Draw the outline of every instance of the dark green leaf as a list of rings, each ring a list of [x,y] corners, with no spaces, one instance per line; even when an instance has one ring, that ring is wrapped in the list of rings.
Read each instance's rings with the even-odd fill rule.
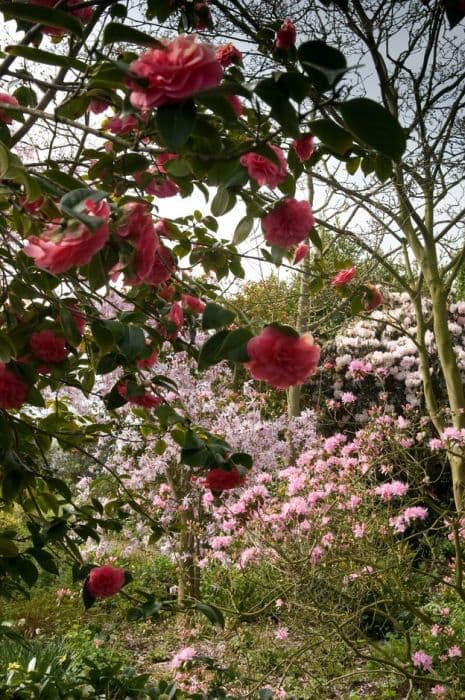
[[[25,583],[29,586],[33,586],[36,582],[38,578],[39,573],[37,567],[28,558],[24,557],[20,557],[15,559],[14,566],[17,571]]]
[[[104,45],[112,43],[116,43],[123,42],[142,46],[150,48],[156,47],[163,48],[163,46],[159,40],[154,37],[149,35],[134,28],[120,23],[110,22],[105,28],[103,38]]]
[[[353,145],[351,134],[334,122],[328,119],[320,119],[312,121],[309,125],[311,132],[325,145],[329,147],[333,151],[341,155],[347,152]]]
[[[324,92],[337,83],[337,82],[347,70],[347,64],[345,58],[341,52],[320,40],[314,40],[303,43],[299,46],[297,52],[298,58],[303,67],[318,91]]]
[[[356,98],[341,104],[339,108],[348,129],[360,142],[380,152],[398,162],[406,149],[406,135],[396,118],[390,114],[386,108],[367,98]]]
[[[16,557],[19,555],[19,551],[15,543],[11,540],[7,539],[3,537],[0,537],[0,556],[12,557]]]
[[[83,30],[82,24],[71,13],[58,9],[20,2],[14,2],[0,2],[0,11],[7,18],[17,19],[45,26],[50,26],[65,30],[79,37],[82,36]]]
[[[195,105],[191,100],[183,103],[174,105],[165,105],[158,108],[156,118],[157,126],[164,141],[168,147],[176,151],[186,144],[191,134],[195,124],[196,118],[196,110]]]
[[[247,344],[253,336],[252,332],[246,328],[240,328],[230,332],[228,336],[226,337],[221,349],[222,355],[225,359],[237,362],[245,362],[249,360],[249,357],[247,353]]]
[[[69,99],[65,100],[56,108],[55,112],[58,117],[67,118],[65,119],[75,120],[82,116],[86,111],[91,99],[88,95],[81,94],[81,95],[74,96]]]
[[[12,356],[16,355],[16,350],[10,339],[8,335],[2,331],[0,331],[0,362],[8,363]]]
[[[233,238],[233,244],[237,245],[246,240],[251,232],[253,228],[254,224],[254,219],[248,216],[244,216],[239,222],[236,227]]]
[[[99,202],[107,196],[107,193],[93,190],[86,188],[79,188],[65,194],[60,201],[60,207],[64,214],[72,218],[77,219],[83,223],[93,232],[104,223],[105,219],[95,216],[88,215],[85,205],[85,201],[90,199],[94,202]]]
[[[235,319],[235,313],[215,303],[211,302],[206,304],[203,314],[202,323],[202,327],[204,330],[213,329],[218,329],[230,324]]]
[[[211,206],[211,211],[213,216],[217,217],[221,216],[227,212],[229,208],[231,195],[230,191],[226,188],[219,187],[212,201]]]
[[[6,51],[11,55],[21,57],[36,63],[59,66],[77,70],[81,72],[86,72],[88,67],[85,63],[67,55],[58,54],[27,46],[14,45],[6,47]]]
[[[443,0],[446,16],[449,22],[451,29],[455,27],[465,16],[465,9],[462,3],[459,2],[459,0]]]
[[[218,625],[222,628],[224,628],[225,621],[222,612],[218,608],[202,603],[196,603],[194,607],[197,610],[203,613],[209,620],[213,625]]]
[[[140,154],[134,153],[129,153],[123,155],[116,160],[113,167],[114,172],[124,175],[132,174],[138,171],[146,170],[149,165],[149,162],[147,158]]]
[[[96,370],[96,374],[103,375],[109,373],[115,370],[119,366],[124,364],[125,360],[124,356],[120,353],[116,352],[112,352],[103,356],[99,361]]]
[[[76,348],[81,343],[82,337],[72,313],[68,307],[64,306],[60,310],[60,323],[65,337],[69,344]]]
[[[137,359],[141,357],[146,349],[145,337],[141,328],[134,326],[125,326],[121,340],[118,342],[118,346],[121,352],[129,362],[133,362]]]
[[[393,167],[391,159],[381,154],[376,157],[374,167],[375,173],[378,178],[381,182],[385,182],[388,178],[392,176],[393,171]]]
[[[217,363],[223,359],[221,352],[222,346],[224,341],[229,334],[229,330],[221,330],[206,341],[202,347],[199,354],[198,363],[199,370],[203,370]]]
[[[37,561],[41,568],[50,573],[57,575],[59,574],[59,570],[52,555],[47,551],[43,549],[35,548],[31,548],[26,552],[29,554]]]

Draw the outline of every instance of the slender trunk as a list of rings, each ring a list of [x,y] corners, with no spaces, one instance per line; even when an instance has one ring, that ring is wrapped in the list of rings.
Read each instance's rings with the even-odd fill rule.
[[[446,292],[439,281],[433,280],[430,286],[433,309],[433,325],[439,359],[445,383],[452,423],[454,427],[461,429],[465,428],[465,397],[462,379],[448,326],[448,313]],[[456,451],[448,454],[449,462],[451,467],[454,499],[457,511],[461,514],[465,505],[465,455],[463,449],[459,455]]]
[[[181,464],[172,463],[167,470],[167,479],[173,495],[178,505],[179,538],[177,544],[178,587],[177,594],[177,600],[180,605],[189,597],[198,599],[200,590],[200,568],[196,565],[198,550],[198,539],[195,526],[196,521],[193,508],[184,506],[183,501],[189,494],[189,475]]]
[[[179,516],[180,526],[180,533],[178,547],[178,586],[177,599],[179,604],[182,604],[186,598],[198,598],[200,591],[200,569],[196,564],[197,542],[197,538],[193,528],[194,520],[194,515],[191,508],[181,511]]]

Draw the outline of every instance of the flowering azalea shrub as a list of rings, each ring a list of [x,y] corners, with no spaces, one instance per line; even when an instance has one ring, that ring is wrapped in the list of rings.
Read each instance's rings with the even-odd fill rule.
[[[460,571],[462,562],[456,560],[456,544],[462,536],[442,499],[440,479],[432,475],[428,461],[421,458],[428,450],[426,428],[413,411],[408,419],[377,410],[372,412],[369,423],[351,439],[342,434],[311,439],[295,464],[263,473],[262,488],[259,500],[250,500],[240,493],[225,505],[210,504],[219,535],[212,539],[207,559],[250,575],[266,563],[282,575],[272,585],[286,612],[280,623],[289,629],[297,628],[304,618],[321,633],[339,635],[357,657],[369,659],[381,675],[392,665],[397,675],[399,688],[407,678],[417,687],[434,695],[436,686],[443,685],[448,697],[459,697],[463,674],[460,628],[447,628],[446,617],[442,620],[432,596],[440,600],[444,593],[459,607],[463,593]],[[406,441],[419,447],[405,450]],[[432,636],[437,635],[432,654]]]
[[[326,397],[326,406],[321,404],[321,421],[330,429],[363,423],[368,420],[369,409],[382,402],[388,408],[400,413],[407,405],[417,407],[420,412],[424,409],[423,386],[415,337],[417,329],[413,308],[408,298],[400,294],[389,294],[383,308],[372,312],[365,318],[350,322],[337,334],[333,341],[325,346],[319,371],[309,382],[309,395],[313,396],[316,386]],[[461,302],[449,305],[449,328],[454,340],[454,348],[460,368],[465,372],[465,304]],[[440,375],[433,332],[426,330],[426,342],[430,357],[434,385],[444,394],[443,380]]]

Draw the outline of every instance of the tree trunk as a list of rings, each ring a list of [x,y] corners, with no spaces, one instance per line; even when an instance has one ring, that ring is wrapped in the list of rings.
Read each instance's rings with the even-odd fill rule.
[[[434,279],[430,286],[431,296],[433,307],[433,325],[439,359],[444,380],[451,414],[451,420],[454,427],[460,429],[465,428],[465,397],[462,379],[448,326],[448,318],[447,295],[440,282],[436,284]],[[465,453],[457,448],[453,453],[448,453],[449,462],[451,467],[454,499],[457,511],[461,513],[464,509],[465,481]]]

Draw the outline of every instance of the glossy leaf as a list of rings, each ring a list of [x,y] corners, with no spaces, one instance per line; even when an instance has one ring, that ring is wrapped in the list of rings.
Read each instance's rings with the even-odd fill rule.
[[[339,108],[347,128],[359,141],[396,161],[400,160],[406,148],[406,134],[396,118],[390,114],[386,108],[367,98],[356,98],[341,104]]]

